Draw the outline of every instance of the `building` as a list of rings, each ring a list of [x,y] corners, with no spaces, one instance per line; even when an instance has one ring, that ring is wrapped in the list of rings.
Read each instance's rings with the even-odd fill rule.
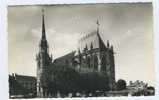
[[[28,95],[32,96],[35,96],[36,92],[36,77],[30,76],[19,75],[14,73],[11,75],[9,75],[9,89],[10,97],[14,96],[16,97],[20,95],[23,97],[30,96]]]
[[[37,55],[36,54],[37,66],[37,96],[40,97],[47,97],[49,94],[48,88],[49,90],[49,88],[47,84],[47,81],[51,80],[50,76],[47,74],[52,67],[50,67],[57,64],[61,64],[67,67],[67,66],[71,66],[74,69],[80,73],[85,73],[94,72],[101,73],[106,76],[108,76],[109,84],[109,88],[112,90],[114,90],[115,86],[115,68],[114,55],[113,46],[109,44],[109,41],[107,41],[107,45],[105,45],[105,44],[100,36],[99,27],[99,23],[97,20],[97,30],[87,35],[80,40],[79,41],[79,47],[77,51],[74,51],[70,53],[58,58],[53,60],[52,57],[53,56],[49,54],[49,48],[46,37],[45,29],[44,16],[44,12],[42,15],[42,35],[39,46],[39,51]]]
[[[108,76],[109,77],[109,81],[110,83],[109,85],[112,91],[115,86],[115,68],[114,55],[113,46],[109,44],[109,41],[107,41],[107,45],[104,44],[104,42],[101,37],[99,31],[99,23],[97,20],[97,30],[85,36],[79,40],[79,47],[78,51],[76,56],[75,54],[75,61],[77,62],[76,69],[80,72],[100,72]]]
[[[50,56],[48,50],[49,52],[48,45],[46,38],[45,29],[44,17],[44,13],[42,16],[42,35],[41,40],[39,46],[39,51],[37,55],[36,54],[37,68],[37,96],[40,97],[45,97],[43,96],[47,95],[47,91],[46,93],[48,87],[47,86],[45,82],[46,82],[45,80],[47,76],[46,75],[45,73],[49,72],[48,71],[48,67],[51,65],[52,61],[52,56]]]

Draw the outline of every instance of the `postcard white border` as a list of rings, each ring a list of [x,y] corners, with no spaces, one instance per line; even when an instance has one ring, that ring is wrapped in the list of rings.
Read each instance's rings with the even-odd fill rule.
[[[37,4],[35,5],[42,4],[77,4],[81,3],[79,4],[88,3],[119,3],[124,2],[122,3],[126,2],[130,2],[128,3],[135,2],[151,2],[154,0],[8,0],[8,5],[30,5]]]
[[[102,100],[158,100],[159,98],[159,0],[7,0],[0,0],[0,98],[1,100],[5,100],[9,99],[8,80],[8,42],[7,23],[7,6],[22,5],[34,5],[53,4],[72,4],[97,3],[128,3],[147,2],[152,2],[154,7],[153,9],[154,19],[154,32],[155,40],[154,38],[155,50],[155,62],[156,74],[155,72],[156,78],[156,87],[155,85],[156,91],[155,96],[143,97],[104,97],[105,98],[101,97],[94,98],[96,97],[90,98],[73,98],[74,100],[78,99],[79,100],[83,99],[86,100],[97,100],[95,99]],[[52,99],[39,99],[42,100],[53,100],[55,99],[50,98]],[[70,98],[66,98],[63,100],[70,100]],[[60,100],[63,98],[58,98],[56,100]],[[35,100],[39,100],[38,98],[36,99],[32,99]]]

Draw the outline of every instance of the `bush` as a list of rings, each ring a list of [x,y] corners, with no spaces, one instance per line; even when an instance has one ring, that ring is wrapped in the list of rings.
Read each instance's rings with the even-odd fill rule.
[[[116,88],[118,91],[126,89],[126,81],[122,79],[119,79],[116,84]]]
[[[78,89],[79,91],[79,83],[80,75],[73,69],[67,66],[56,66],[58,65],[54,66],[56,65],[52,66],[53,67],[50,74],[52,74],[49,76],[51,76],[50,80],[48,84],[49,88],[49,92],[50,91],[54,93],[57,93],[58,92],[66,94],[71,92],[72,93],[77,91]]]
[[[91,73],[82,73],[81,76],[81,80],[82,78],[80,85],[81,85],[81,89],[84,90],[84,91],[89,93],[90,92],[94,92],[98,90],[99,91],[108,91],[109,90],[109,86],[108,83],[109,85],[108,78],[106,75],[102,75],[98,73],[94,72],[89,72]]]

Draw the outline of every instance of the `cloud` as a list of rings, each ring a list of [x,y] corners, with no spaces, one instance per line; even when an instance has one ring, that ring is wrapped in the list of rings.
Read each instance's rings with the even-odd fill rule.
[[[53,54],[55,58],[65,55],[67,53],[71,52],[71,51],[76,49],[77,47],[78,42],[80,34],[78,33],[62,33],[57,31],[53,28],[50,28],[46,30],[46,38],[47,38],[50,49],[50,53],[54,53]],[[41,38],[41,29],[42,28],[38,27],[34,29],[31,29],[31,30],[30,34],[28,34],[31,39],[32,37],[35,42],[35,39],[37,43],[37,41],[39,42]]]
[[[78,40],[79,36],[79,34],[74,34],[60,33],[56,32],[58,33],[54,33],[55,35],[52,34],[50,39],[49,40],[50,49],[51,48],[53,49],[50,51],[54,52],[54,54],[55,58],[65,55],[65,54],[70,52],[76,49],[77,47]]]

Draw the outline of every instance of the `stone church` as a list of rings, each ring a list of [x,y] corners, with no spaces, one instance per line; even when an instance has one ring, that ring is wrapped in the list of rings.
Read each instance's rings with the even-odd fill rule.
[[[44,17],[44,13],[43,12],[42,19],[42,36],[39,45],[39,51],[37,55],[36,54],[37,68],[37,96],[40,97],[45,97],[47,94],[45,88],[43,84],[45,84],[45,81],[50,80],[45,77],[44,77],[47,72],[48,69],[49,71],[49,66],[53,64],[62,64],[71,66],[73,68],[80,73],[95,72],[101,73],[108,76],[109,84],[110,89],[113,90],[115,86],[115,68],[114,55],[113,46],[111,45],[110,44],[108,40],[106,44],[105,44],[100,35],[99,28],[99,23],[97,20],[97,29],[91,33],[88,34],[79,40],[79,45],[77,49],[77,50],[58,58],[53,60],[52,56],[49,52],[49,46],[46,38],[45,27]]]

